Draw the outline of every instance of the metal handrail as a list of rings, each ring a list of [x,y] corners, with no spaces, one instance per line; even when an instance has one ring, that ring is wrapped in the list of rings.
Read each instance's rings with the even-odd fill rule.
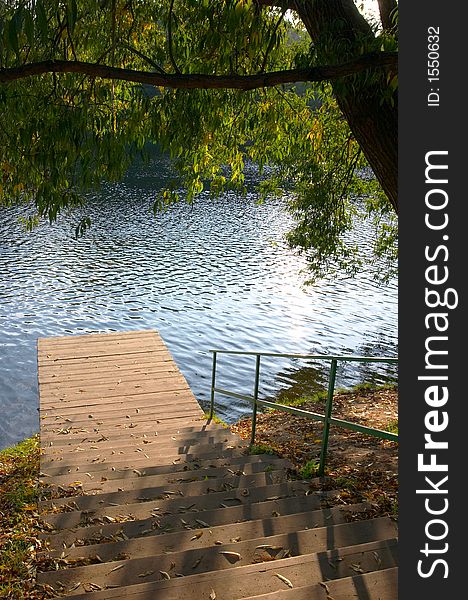
[[[209,420],[213,420],[214,410],[215,393],[247,401],[252,404],[252,417],[251,446],[255,441],[257,414],[258,406],[266,407],[323,422],[324,426],[322,436],[319,468],[318,473],[320,477],[324,475],[328,446],[330,425],[334,425],[383,439],[398,441],[398,435],[393,433],[339,419],[332,417],[333,401],[336,380],[337,362],[368,362],[394,364],[398,363],[398,359],[389,357],[374,357],[329,355],[295,354],[217,349],[208,351],[213,354],[210,406]],[[258,398],[261,357],[292,358],[323,360],[330,361],[330,367],[328,383],[327,398],[324,415],[264,400]],[[216,387],[216,378],[217,358],[218,354],[256,356],[254,386],[253,395],[249,396]]]

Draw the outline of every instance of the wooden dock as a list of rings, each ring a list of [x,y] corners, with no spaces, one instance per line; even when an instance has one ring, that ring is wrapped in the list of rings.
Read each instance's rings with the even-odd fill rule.
[[[209,424],[158,332],[152,331],[42,338],[38,343],[41,439],[41,480],[49,486],[54,498],[41,502],[41,516],[51,529],[43,556],[45,570],[38,574],[38,582],[55,595],[94,600],[120,599],[143,600],[289,600],[361,599],[366,600],[396,600],[396,524],[388,518],[356,519],[368,509],[367,504],[321,509],[322,494],[309,482],[287,480],[287,462],[273,455],[250,455],[245,442],[219,425]]]

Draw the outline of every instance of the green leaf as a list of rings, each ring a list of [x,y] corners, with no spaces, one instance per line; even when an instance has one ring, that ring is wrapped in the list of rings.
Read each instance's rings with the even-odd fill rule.
[[[11,47],[15,53],[18,59],[19,57],[19,47],[18,36],[19,32],[18,29],[18,25],[17,12],[9,23],[8,30],[8,40]]]
[[[24,15],[24,31],[26,35],[28,42],[30,46],[33,46],[34,42],[34,23],[31,12],[30,11],[26,11]]]
[[[48,25],[47,16],[42,0],[37,0],[36,5],[36,21],[42,40],[46,39],[48,30]]]
[[[78,12],[76,0],[69,0],[67,4],[67,19],[68,27],[72,33],[74,29],[77,21],[77,14]]]

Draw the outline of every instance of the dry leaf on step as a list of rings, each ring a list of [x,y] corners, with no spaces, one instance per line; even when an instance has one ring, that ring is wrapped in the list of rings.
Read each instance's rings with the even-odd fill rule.
[[[277,573],[274,574],[287,585],[289,586],[287,587],[293,588],[293,585],[291,581],[282,575]]]

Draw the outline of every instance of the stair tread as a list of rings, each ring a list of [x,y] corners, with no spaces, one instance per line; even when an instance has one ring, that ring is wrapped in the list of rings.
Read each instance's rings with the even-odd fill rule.
[[[41,456],[41,468],[47,471],[48,467],[64,464],[69,467],[92,465],[104,458],[108,461],[132,459],[138,453],[146,453],[156,458],[162,455],[173,454],[179,455],[188,454],[206,449],[214,449],[232,446],[241,447],[247,447],[247,443],[237,436],[232,434],[225,434],[212,439],[206,436],[204,438],[184,441],[172,440],[160,444],[157,438],[146,442],[134,440],[132,444],[120,445],[116,442],[113,446],[107,447],[92,445],[92,447],[79,444],[73,449],[65,451],[61,450],[55,454],[49,453]]]
[[[175,512],[160,516],[137,519],[131,521],[92,525],[61,530],[53,534],[42,534],[49,539],[53,548],[63,548],[76,542],[80,547],[86,542],[95,544],[107,539],[123,539],[122,532],[127,538],[132,538],[150,534],[170,533],[185,530],[185,526],[180,519],[184,519],[191,527],[196,528],[200,525],[195,519],[200,519],[212,526],[236,524],[261,519],[268,519],[308,511],[319,511],[321,505],[320,498],[316,495],[289,497],[280,499],[260,502],[249,505],[240,504],[224,508],[218,506],[214,508],[199,511],[195,509],[184,510],[181,507]],[[315,517],[314,523],[334,522],[336,514],[334,509],[324,509],[320,517]],[[339,511],[353,510],[353,505],[349,507],[343,506],[335,509]],[[355,511],[368,510],[369,506],[365,504],[358,507]]]
[[[178,478],[193,475],[199,475],[205,471],[228,469],[235,471],[242,471],[255,466],[260,470],[275,468],[280,465],[287,468],[291,467],[289,461],[273,455],[255,455],[241,454],[236,456],[221,458],[208,458],[201,460],[193,460],[184,463],[182,456],[178,462],[162,465],[146,466],[141,470],[135,470],[129,467],[122,470],[108,471],[103,481],[94,481],[82,482],[82,490],[93,488],[99,483],[100,487],[104,490],[115,485],[114,482],[132,480],[137,480],[142,476],[138,473],[145,473],[144,477],[157,476]],[[54,477],[52,487],[66,486],[76,480],[77,471]],[[40,479],[44,483],[49,483],[50,478],[44,477]]]
[[[81,440],[69,441],[59,445],[46,446],[43,450],[42,456],[48,457],[52,457],[60,452],[74,452],[77,447],[85,449],[92,449],[93,446],[100,450],[111,450],[117,447],[119,448],[133,446],[138,443],[143,444],[157,444],[162,447],[167,446],[194,444],[199,440],[212,439],[214,440],[226,438],[233,439],[235,435],[239,439],[237,435],[224,428],[218,429],[208,428],[196,431],[183,432],[170,430],[168,433],[161,434],[149,433],[142,433],[139,435],[132,435],[126,440],[122,440],[122,435],[109,439],[99,433],[92,436],[83,436]]]
[[[204,531],[206,521],[196,522],[197,513],[179,518],[181,526],[179,531],[167,533],[158,529],[148,530],[149,524],[145,522],[139,531],[147,531],[144,535],[121,540],[63,549],[62,545],[55,551],[44,552],[41,554],[57,558],[65,554],[66,558],[91,557],[98,555],[103,561],[114,560],[121,552],[127,552],[131,557],[135,558],[140,555],[146,555],[144,548],[151,546],[153,551],[163,548],[176,548],[180,550],[187,548],[199,548],[212,545],[214,540],[219,540],[225,543],[234,538],[241,540],[252,539],[293,532],[308,528],[316,530],[320,528],[347,523],[347,516],[353,513],[363,512],[369,509],[369,503],[314,510],[310,507],[306,512],[300,512],[300,508],[295,513],[275,516],[270,515],[266,518],[252,519],[248,521],[236,522],[234,514],[232,521],[218,525],[214,525],[213,515],[204,515],[211,525]],[[195,532],[203,534],[193,539]]]
[[[137,503],[144,497],[144,501],[161,498],[169,492],[185,497],[199,496],[206,492],[207,488],[218,491],[224,491],[228,489],[247,488],[258,485],[268,485],[285,481],[285,473],[284,469],[254,473],[243,475],[234,475],[230,474],[224,477],[218,477],[183,483],[182,482],[164,483],[154,486],[145,482],[146,477],[139,477],[140,486],[134,486],[131,490],[123,487],[116,491],[94,494],[71,496],[54,500],[48,500],[40,502],[40,509],[48,509],[71,506],[77,510],[91,510],[96,509],[101,510],[116,504],[120,506]]]
[[[234,475],[251,474],[259,472],[283,469],[283,471],[291,465],[285,460],[278,460],[280,461],[265,463],[260,462],[242,463],[240,466],[232,465],[233,469],[229,466],[208,468],[189,471],[183,471],[163,473],[153,475],[147,473],[147,469],[139,470],[132,470],[134,476],[118,479],[109,479],[88,481],[83,481],[80,490],[86,493],[93,494],[104,494],[117,491],[121,488],[125,490],[138,489],[165,484],[178,483],[183,484],[195,481],[200,481],[204,479],[212,479],[228,477]],[[70,483],[74,480],[69,478]]]
[[[361,599],[372,600],[398,600],[398,568],[394,567],[377,571],[361,574],[308,586],[246,597],[242,600],[327,600],[331,598],[338,600],[357,600]]]
[[[136,468],[154,465],[156,460],[158,465],[165,464],[172,464],[176,462],[190,462],[208,459],[225,458],[236,456],[241,456],[246,455],[247,445],[238,444],[232,448],[217,448],[213,445],[209,447],[201,446],[194,448],[194,452],[190,454],[179,454],[177,453],[159,456],[153,456],[138,458],[135,453],[136,458],[131,460],[117,461],[113,460],[111,465],[108,461],[94,463],[86,465],[86,471],[74,465],[67,465],[57,461],[56,466],[49,466],[40,473],[48,477],[65,474],[72,472],[90,472],[108,471],[113,466],[117,469],[132,468]]]
[[[43,519],[57,529],[69,528],[78,526],[85,517],[88,524],[96,520],[101,520],[105,517],[130,516],[134,518],[147,518],[156,510],[175,510],[184,505],[194,505],[197,509],[218,508],[221,503],[235,503],[247,506],[251,503],[260,502],[269,499],[298,495],[305,495],[308,490],[308,482],[295,481],[255,487],[250,490],[248,494],[244,494],[241,488],[224,491],[208,493],[198,496],[192,496],[187,498],[180,496],[167,500],[153,500],[130,504],[97,509],[89,512],[79,510],[75,511],[43,515]]]
[[[140,557],[133,557],[128,550],[125,554],[128,558],[116,561],[45,572],[40,574],[39,581],[53,585],[58,581],[66,585],[67,589],[74,587],[78,582],[91,581],[100,585],[116,585],[123,577],[127,586],[140,583],[144,573],[145,581],[160,580],[160,571],[177,573],[188,576],[198,573],[226,569],[274,560],[279,561],[287,555],[311,554],[374,541],[392,539],[396,533],[395,524],[387,517],[318,528],[312,528],[281,534],[215,545],[216,539],[209,530],[201,532],[211,537],[211,545],[200,548],[180,550],[174,545],[161,545],[163,536],[154,536],[143,541],[141,548],[145,554]]]
[[[100,591],[83,593],[83,586],[90,582],[79,582],[80,586],[73,590],[68,590],[68,594],[74,596],[76,600],[100,600],[129,598],[133,600],[199,600],[208,597],[213,590],[216,597],[225,600],[236,600],[251,594],[252,588],[261,593],[271,592],[287,588],[284,580],[279,575],[289,580],[294,587],[309,585],[311,581],[317,583],[326,580],[337,579],[355,574],[358,564],[360,572],[376,571],[396,566],[396,539],[382,540],[316,553],[281,559],[275,561],[262,563],[261,568],[256,564],[180,577],[166,579],[160,574],[161,580],[122,586]],[[121,578],[120,583],[124,584],[125,579]],[[160,572],[155,564],[155,571]]]

